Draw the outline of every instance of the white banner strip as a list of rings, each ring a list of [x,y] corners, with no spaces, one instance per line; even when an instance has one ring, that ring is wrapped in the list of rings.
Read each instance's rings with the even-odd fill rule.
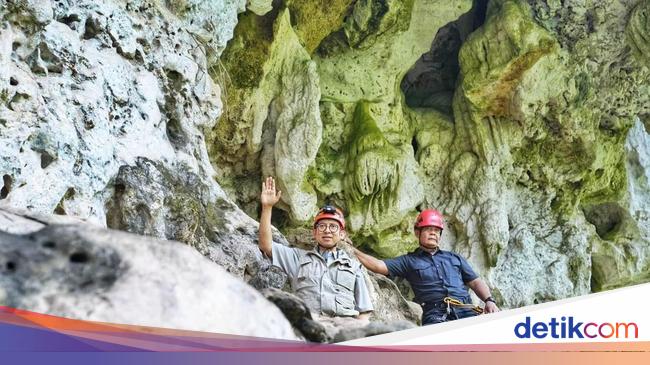
[[[371,346],[404,345],[440,345],[550,343],[611,342],[633,342],[650,341],[650,317],[649,312],[650,284],[643,284],[614,290],[509,310],[433,325],[345,342],[342,345]]]

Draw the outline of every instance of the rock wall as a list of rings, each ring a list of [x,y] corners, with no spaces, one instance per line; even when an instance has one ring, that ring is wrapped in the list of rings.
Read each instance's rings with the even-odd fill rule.
[[[256,215],[260,174],[276,176],[288,197],[274,214],[275,222],[292,242],[308,242],[308,218],[324,201],[342,205],[350,220],[350,234],[355,244],[386,258],[404,253],[417,246],[410,229],[418,208],[435,207],[444,212],[448,226],[443,237],[444,246],[470,258],[505,307],[516,307],[645,281],[649,271],[645,192],[644,139],[648,132],[640,127],[649,109],[647,36],[648,4],[642,1],[535,1],[509,0],[441,2],[432,0],[335,2],[337,9],[312,23],[299,14],[302,9],[316,9],[319,1],[274,2],[272,11],[263,16],[244,14],[222,58],[230,81],[226,105],[234,105],[207,138],[221,185],[245,211]],[[319,116],[294,120],[295,134],[278,131],[280,107],[295,115],[313,95],[291,105],[283,95],[294,91],[282,78],[302,77],[302,88],[320,87]],[[272,50],[303,48],[290,54],[293,59],[315,64],[319,77],[304,76],[294,67],[284,66],[278,76],[278,63],[286,64],[286,57]],[[273,157],[291,145],[290,159],[301,165],[299,170],[290,170]],[[317,24],[319,29],[316,40],[303,32]],[[293,196],[310,196],[297,207]],[[301,132],[308,123],[312,139]]]
[[[82,217],[103,226],[185,242],[240,277],[247,271],[255,273],[263,261],[254,245],[256,223],[230,202],[213,178],[214,173],[204,140],[204,131],[214,125],[222,111],[220,88],[208,74],[212,58],[217,60],[237,21],[236,14],[244,9],[244,3],[191,1],[171,4],[154,1],[56,1],[2,2],[0,13],[4,26],[0,33],[0,96],[0,171],[3,177],[0,205],[47,214],[52,213]]]
[[[2,166],[4,185],[3,204],[45,212],[53,212],[88,217],[102,224],[108,219],[105,204],[116,194],[114,180],[121,167],[135,164],[137,158],[160,161],[170,170],[186,170],[209,182],[213,173],[201,131],[213,125],[221,112],[220,89],[208,75],[206,54],[195,33],[160,3],[143,1],[112,2],[20,1],[3,3],[1,15],[3,19],[0,78],[2,82]],[[223,194],[215,184],[208,184],[212,200]],[[212,30],[217,34],[225,31],[219,28]],[[237,21],[233,10],[231,24]]]
[[[237,22],[237,14],[247,8],[260,15],[272,10],[270,1],[81,1],[55,1],[0,1],[0,174],[0,206],[49,217],[78,217],[97,225],[153,237],[184,242],[231,273],[259,289],[285,287],[287,277],[262,256],[257,247],[257,223],[236,206],[217,183],[205,139],[224,111],[221,85],[228,82],[216,74],[222,65],[220,56]],[[269,82],[283,82],[285,92],[274,96],[270,112],[278,122],[274,126],[282,138],[320,139],[318,103],[321,94],[317,86],[302,88],[302,76],[317,80],[316,68],[296,40],[294,48],[275,46],[278,62],[270,72]],[[295,147],[314,158],[320,142],[305,150],[298,145],[267,149],[266,156],[286,168],[285,184],[293,187],[297,194],[287,194],[296,208],[308,207],[302,214],[306,220],[310,205],[315,205],[315,195],[299,191],[302,181],[293,176],[304,174],[310,158],[293,159]],[[56,289],[31,295],[17,291],[0,302],[55,314],[84,316],[57,308],[44,298]],[[392,303],[378,306],[391,315],[381,318],[418,320],[415,313],[390,310]],[[389,297],[396,306],[409,307],[395,288],[376,293],[376,297]],[[179,282],[165,280],[141,290],[154,291]],[[292,38],[288,14],[279,29]],[[275,242],[288,244],[277,230],[274,234]],[[296,70],[296,77],[286,77],[284,69]],[[181,322],[168,322],[166,326],[181,326]],[[264,136],[264,142],[274,146],[274,141]],[[182,268],[185,263],[167,262]],[[206,297],[205,307],[215,298]]]
[[[75,319],[221,333],[293,340],[300,340],[281,311],[255,290],[185,245],[177,242],[159,240],[82,224],[49,224],[46,218],[36,219],[0,210],[0,302],[4,305]],[[4,233],[18,223],[22,232]],[[264,322],[249,314],[263,312]]]
[[[186,243],[232,273],[260,288],[285,286],[285,277],[264,260],[256,247],[258,200],[261,176],[274,175],[284,193],[274,217],[276,242],[310,246],[309,222],[320,203],[331,202],[343,207],[349,219],[349,233],[355,244],[384,258],[404,253],[417,246],[410,229],[418,209],[434,206],[444,212],[448,226],[443,236],[444,246],[469,258],[507,308],[648,281],[648,131],[649,99],[648,3],[643,1],[407,0],[204,1],[105,0],[101,1],[0,1],[0,206],[81,217],[103,226]],[[392,285],[372,278],[382,300],[378,313],[395,315],[393,319],[413,319],[414,313]]]

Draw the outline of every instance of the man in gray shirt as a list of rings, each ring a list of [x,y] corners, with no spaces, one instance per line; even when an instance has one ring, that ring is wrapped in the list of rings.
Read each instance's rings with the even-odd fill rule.
[[[262,207],[259,232],[259,249],[272,259],[274,265],[280,267],[287,273],[293,290],[297,296],[304,300],[311,311],[318,315],[355,317],[366,320],[373,308],[360,263],[342,250],[336,247],[345,234],[345,223],[343,215],[337,208],[327,205],[320,210],[314,219],[313,236],[317,244],[313,250],[309,251],[277,244],[272,241],[271,224],[272,206],[278,202],[281,196],[281,191],[276,192],[274,178],[268,177],[262,185],[261,201]]]

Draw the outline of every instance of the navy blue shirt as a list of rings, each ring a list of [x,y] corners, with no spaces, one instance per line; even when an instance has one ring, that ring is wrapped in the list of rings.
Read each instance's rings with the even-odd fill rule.
[[[418,248],[414,252],[391,259],[384,260],[390,276],[397,276],[405,278],[411,286],[415,294],[415,302],[420,303],[441,301],[448,296],[465,301],[469,300],[469,292],[465,283],[472,281],[478,277],[469,264],[462,256],[452,252],[439,250],[433,255]]]

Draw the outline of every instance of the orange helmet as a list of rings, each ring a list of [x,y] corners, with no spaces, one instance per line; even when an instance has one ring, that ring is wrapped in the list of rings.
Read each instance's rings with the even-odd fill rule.
[[[341,227],[341,229],[345,230],[345,222],[343,214],[341,210],[329,204],[322,207],[318,212],[314,219],[314,227],[320,220],[327,219],[332,219],[338,222]]]
[[[414,226],[414,230],[416,230],[423,227],[432,226],[436,227],[442,230],[444,229],[444,225],[443,218],[442,214],[438,211],[434,209],[426,209],[419,214],[417,218]]]

